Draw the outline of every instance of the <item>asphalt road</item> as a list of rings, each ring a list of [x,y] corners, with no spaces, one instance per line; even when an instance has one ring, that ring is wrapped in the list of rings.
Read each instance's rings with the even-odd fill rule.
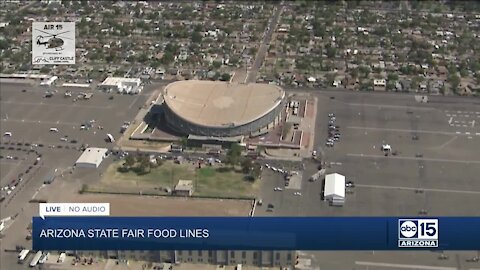
[[[278,5],[280,6],[276,6],[276,9],[267,27],[267,29],[258,49],[254,62],[251,68],[247,73],[246,82],[256,82],[257,73],[262,65],[265,58],[270,41],[278,23],[279,19],[283,9],[283,5]]]

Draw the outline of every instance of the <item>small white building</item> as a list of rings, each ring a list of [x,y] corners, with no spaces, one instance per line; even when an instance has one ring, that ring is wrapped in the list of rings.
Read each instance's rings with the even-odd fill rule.
[[[106,156],[108,149],[104,148],[87,148],[78,159],[75,164],[77,167],[82,168],[98,168],[98,167]]]
[[[337,173],[332,173],[325,176],[324,199],[325,201],[329,201],[330,205],[339,206],[343,206],[345,202],[345,176]]]
[[[119,93],[136,94],[140,93],[142,89],[141,84],[141,79],[139,78],[133,78],[113,77],[107,77],[102,83],[98,85],[98,88],[105,91],[109,92],[112,91],[116,91]]]
[[[374,79],[374,86],[382,87],[386,86],[386,80],[384,79]]]
[[[194,190],[193,183],[191,180],[179,180],[177,184],[174,188],[174,194],[178,196],[192,196]]]
[[[53,76],[47,79],[42,80],[42,83],[41,81],[40,85],[45,86],[51,86],[58,78],[58,76]]]

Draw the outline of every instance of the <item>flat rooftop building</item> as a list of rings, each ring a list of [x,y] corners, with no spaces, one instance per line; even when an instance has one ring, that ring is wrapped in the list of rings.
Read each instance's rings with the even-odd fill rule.
[[[98,85],[98,88],[105,91],[116,91],[120,93],[126,93],[133,94],[140,93],[142,89],[141,84],[141,79],[139,78],[134,78],[112,77],[107,77],[102,83]]]
[[[101,163],[106,156],[108,149],[104,148],[87,148],[78,159],[75,163],[76,167],[83,168],[98,168]]]
[[[190,180],[179,180],[177,184],[174,189],[174,191],[175,195],[184,196],[191,196],[193,193],[193,182]]]

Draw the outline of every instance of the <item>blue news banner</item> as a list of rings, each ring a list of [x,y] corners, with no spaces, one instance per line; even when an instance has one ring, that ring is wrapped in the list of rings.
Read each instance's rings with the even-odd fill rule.
[[[212,250],[401,250],[405,249],[454,250],[480,250],[480,217],[438,217],[432,218],[366,217],[47,217],[43,219],[39,217],[33,217],[33,249],[38,250]]]

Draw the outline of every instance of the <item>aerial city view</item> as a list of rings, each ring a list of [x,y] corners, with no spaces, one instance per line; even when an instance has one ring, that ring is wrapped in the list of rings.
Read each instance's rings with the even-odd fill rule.
[[[1,0],[0,11],[0,270],[34,269],[60,270],[255,269],[388,270],[409,269],[444,270],[480,270],[480,250],[337,250],[326,247],[315,250],[272,249],[167,250],[97,249],[95,244],[82,249],[35,250],[35,220],[44,204],[67,203],[82,205],[107,203],[109,217],[226,217],[230,219],[268,217],[414,217],[427,220],[433,217],[480,217],[480,2],[472,1],[130,1]],[[349,232],[338,230],[332,239]]]

